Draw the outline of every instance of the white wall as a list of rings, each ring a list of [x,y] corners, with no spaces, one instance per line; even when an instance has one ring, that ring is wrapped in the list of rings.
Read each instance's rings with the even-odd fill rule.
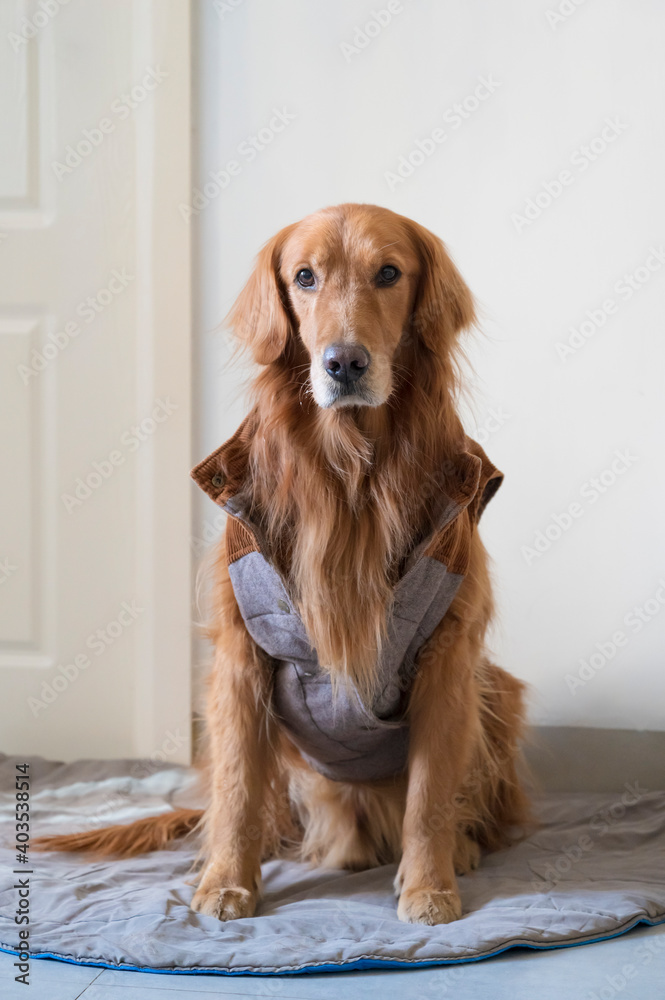
[[[199,7],[199,186],[234,159],[240,171],[192,220],[197,240],[200,429],[195,449],[201,457],[232,432],[243,414],[238,372],[228,370],[226,338],[213,332],[245,280],[258,247],[279,227],[325,205],[345,201],[375,202],[415,218],[443,237],[482,306],[484,334],[473,342],[475,417],[467,420],[507,479],[484,517],[483,535],[494,558],[500,616],[494,645],[500,661],[532,685],[532,719],[538,723],[664,729],[665,577],[663,438],[665,229],[662,37],[665,9],[657,0],[562,2],[572,13],[555,23],[555,1],[405,2],[363,50],[341,49],[386,1],[317,3],[300,0],[201,0]],[[447,136],[409,178],[391,184],[385,176],[437,127]],[[250,162],[238,144],[268,124],[276,107],[297,117]],[[541,531],[557,532],[552,519],[576,502],[578,516],[541,555],[524,555]],[[519,223],[528,201],[544,191],[564,169],[566,183],[530,223]],[[600,322],[564,360],[557,349],[587,318],[590,310]],[[481,78],[492,80],[483,100],[462,120],[453,107],[472,96]],[[606,472],[602,495],[586,484],[612,467],[617,450],[631,455],[621,474]],[[204,497],[199,508],[203,523],[215,518],[216,508]],[[596,653],[583,685],[571,681]],[[606,140],[594,143],[593,161],[582,150],[606,129]],[[605,318],[598,312],[609,298],[616,308]],[[625,274],[637,274],[636,290],[630,292]],[[612,656],[613,633],[624,635]],[[646,606],[644,622],[632,609]]]

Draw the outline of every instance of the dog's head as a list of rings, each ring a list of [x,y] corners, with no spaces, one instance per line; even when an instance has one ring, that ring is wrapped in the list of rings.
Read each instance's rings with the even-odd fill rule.
[[[249,346],[256,361],[264,366],[275,362],[296,342],[307,351],[312,392],[319,407],[382,406],[393,392],[396,371],[404,364],[405,345],[416,343],[420,348],[420,363],[426,364],[428,351],[440,357],[452,350],[458,333],[474,321],[473,297],[439,239],[421,225],[377,206],[349,204],[323,210],[283,229],[262,248],[254,271],[232,310],[229,320],[241,342]],[[409,371],[409,379],[418,378],[418,371]]]

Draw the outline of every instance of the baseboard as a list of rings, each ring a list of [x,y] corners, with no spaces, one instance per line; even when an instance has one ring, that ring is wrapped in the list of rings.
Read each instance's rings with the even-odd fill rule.
[[[640,787],[651,790],[665,790],[665,731],[647,731],[569,727],[537,727],[531,728],[524,752],[538,787],[545,791],[557,791],[610,792],[623,789],[627,782],[639,781]],[[199,719],[193,723],[194,733],[195,761],[200,762],[200,752],[203,745],[203,724]]]
[[[665,790],[665,731],[647,731],[602,729],[578,727],[532,727],[526,751],[527,759],[539,786],[545,791],[591,791],[608,792],[622,789],[626,783],[638,782],[643,790]]]

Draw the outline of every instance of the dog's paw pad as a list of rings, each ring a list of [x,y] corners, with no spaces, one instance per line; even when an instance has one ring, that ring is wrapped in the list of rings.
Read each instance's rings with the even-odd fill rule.
[[[397,913],[399,919],[406,922],[433,925],[453,922],[462,916],[461,901],[456,892],[425,889],[407,889],[402,891],[398,904]]]

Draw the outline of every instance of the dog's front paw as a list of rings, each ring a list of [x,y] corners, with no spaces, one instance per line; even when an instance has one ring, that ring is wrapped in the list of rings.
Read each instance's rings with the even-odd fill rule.
[[[257,893],[239,886],[225,886],[205,878],[201,885],[194,894],[191,904],[191,909],[202,914],[214,917],[222,921],[251,917],[255,911],[257,900]]]
[[[400,896],[397,909],[398,918],[405,922],[432,925],[452,922],[462,917],[462,910],[460,898],[454,890],[438,890],[426,889],[403,889]]]

